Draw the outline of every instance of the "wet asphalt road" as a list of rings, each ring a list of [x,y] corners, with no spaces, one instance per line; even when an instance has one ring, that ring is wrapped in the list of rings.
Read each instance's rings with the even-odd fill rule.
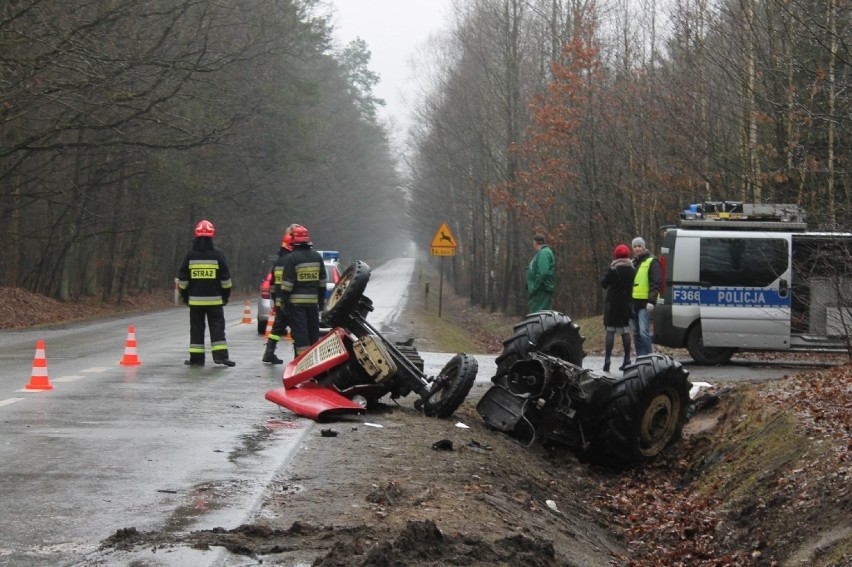
[[[144,315],[34,330],[0,332],[0,564],[16,566],[114,564],[167,565],[216,563],[210,552],[189,558],[165,554],[140,558],[106,556],[97,549],[101,541],[121,528],[186,530],[238,526],[255,513],[261,495],[271,479],[299,449],[299,442],[315,424],[283,411],[263,398],[266,391],[279,386],[283,367],[261,364],[264,340],[256,331],[256,324],[243,324],[244,301],[226,306],[227,337],[235,369],[213,365],[209,357],[205,368],[184,367],[188,344],[188,315],[184,307]],[[379,328],[387,325],[400,311],[414,266],[412,259],[393,262],[374,270],[367,290],[376,307],[368,320]],[[44,340],[51,391],[29,391],[37,340]],[[140,366],[122,366],[131,324],[134,328]],[[281,344],[277,353],[287,360],[293,358],[289,345]]]
[[[0,331],[0,565],[176,565],[235,564],[215,551],[126,555],[106,554],[98,550],[100,542],[121,528],[187,530],[238,526],[258,513],[258,501],[273,477],[297,453],[301,439],[315,427],[312,422],[282,411],[264,399],[264,392],[279,385],[283,367],[262,364],[263,339],[256,331],[256,324],[242,324],[244,302],[226,306],[227,336],[235,369],[208,364],[204,369],[183,366],[188,344],[188,315],[183,307],[150,314],[34,330]],[[381,331],[389,330],[402,308],[415,260],[399,259],[374,270],[367,291],[376,308],[367,319]],[[692,381],[732,380],[747,375],[756,380],[773,379],[796,370],[786,364],[708,368],[689,366]],[[31,378],[36,341],[44,339],[51,391],[23,391]],[[495,371],[494,356],[477,356],[480,368],[473,395],[482,395]],[[140,366],[121,366],[130,324],[134,326]],[[427,374],[436,375],[453,353],[423,353]],[[584,366],[599,371],[603,359],[587,357]],[[278,354],[289,361],[291,350],[283,343]]]

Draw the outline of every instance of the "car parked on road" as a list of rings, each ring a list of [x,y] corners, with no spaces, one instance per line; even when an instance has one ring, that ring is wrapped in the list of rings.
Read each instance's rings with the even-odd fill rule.
[[[259,334],[264,334],[268,323],[269,316],[273,303],[271,293],[272,272],[271,271],[266,274],[260,285],[258,301],[257,302],[257,330]]]
[[[322,255],[326,272],[326,302],[330,296],[332,291],[340,278],[339,257],[339,251],[317,251]]]

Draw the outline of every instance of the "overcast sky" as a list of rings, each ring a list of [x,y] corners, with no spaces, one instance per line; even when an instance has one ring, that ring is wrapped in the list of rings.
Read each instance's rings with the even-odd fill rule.
[[[386,119],[392,117],[398,128],[398,134],[403,134],[409,123],[408,112],[404,100],[411,100],[413,95],[411,76],[410,59],[419,46],[425,43],[430,35],[447,29],[446,20],[451,0],[332,0],[336,38],[343,47],[358,36],[366,41],[371,52],[371,69],[382,77],[373,94],[386,101],[386,105],[379,116]]]

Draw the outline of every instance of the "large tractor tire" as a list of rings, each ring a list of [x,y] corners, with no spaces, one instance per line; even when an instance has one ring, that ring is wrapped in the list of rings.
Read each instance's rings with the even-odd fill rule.
[[[527,314],[525,320],[515,325],[513,335],[503,341],[503,350],[496,360],[498,373],[492,378],[492,382],[505,385],[506,378],[512,365],[520,360],[526,359],[531,350],[554,356],[578,366],[582,366],[584,356],[583,345],[585,338],[580,335],[579,327],[567,316],[557,311],[543,311]]]
[[[444,367],[436,379],[437,383],[435,389],[423,405],[423,411],[425,415],[433,417],[444,418],[452,416],[465,399],[474,383],[478,369],[478,362],[474,357],[465,353],[458,353]]]
[[[703,344],[703,334],[700,321],[692,326],[687,335],[686,343],[687,349],[696,364],[708,366],[712,366],[725,364],[729,362],[735,351],[735,348],[723,347],[708,347]]]
[[[594,404],[600,408],[600,419],[590,451],[592,459],[608,466],[621,469],[648,461],[656,457],[667,447],[680,438],[683,426],[686,422],[690,403],[688,373],[680,364],[669,356],[653,354],[638,358],[636,363],[626,368],[621,378],[609,378],[608,398]]]
[[[363,295],[370,277],[371,270],[368,264],[357,260],[346,269],[335,286],[325,304],[321,320],[323,324],[329,327],[345,326],[346,319],[354,313]]]

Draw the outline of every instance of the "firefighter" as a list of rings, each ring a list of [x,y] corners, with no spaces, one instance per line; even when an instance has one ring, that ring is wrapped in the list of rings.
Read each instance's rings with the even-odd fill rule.
[[[292,241],[292,229],[294,225],[290,225],[285,231],[277,257],[273,265],[270,292],[274,302],[274,309],[275,317],[273,326],[268,336],[262,362],[272,364],[282,364],[283,360],[274,355],[277,345],[286,332],[288,325],[287,314],[283,302],[283,294],[281,290],[281,284],[283,279],[284,267],[287,258],[293,250]]]
[[[286,259],[281,287],[283,302],[287,313],[294,342],[295,355],[298,356],[304,352],[319,339],[319,313],[324,306],[326,287],[326,275],[322,255],[313,249],[308,230],[299,224],[292,227],[292,243],[294,250]]]
[[[209,220],[201,220],[195,227],[193,244],[179,270],[178,276],[181,298],[190,308],[190,338],[189,359],[184,362],[187,366],[203,366],[205,362],[205,325],[209,326],[211,343],[211,349],[214,363],[231,367],[235,366],[235,362],[230,360],[225,335],[225,320],[223,306],[227,305],[230,296],[232,285],[231,277],[223,252],[214,246],[215,227]]]

